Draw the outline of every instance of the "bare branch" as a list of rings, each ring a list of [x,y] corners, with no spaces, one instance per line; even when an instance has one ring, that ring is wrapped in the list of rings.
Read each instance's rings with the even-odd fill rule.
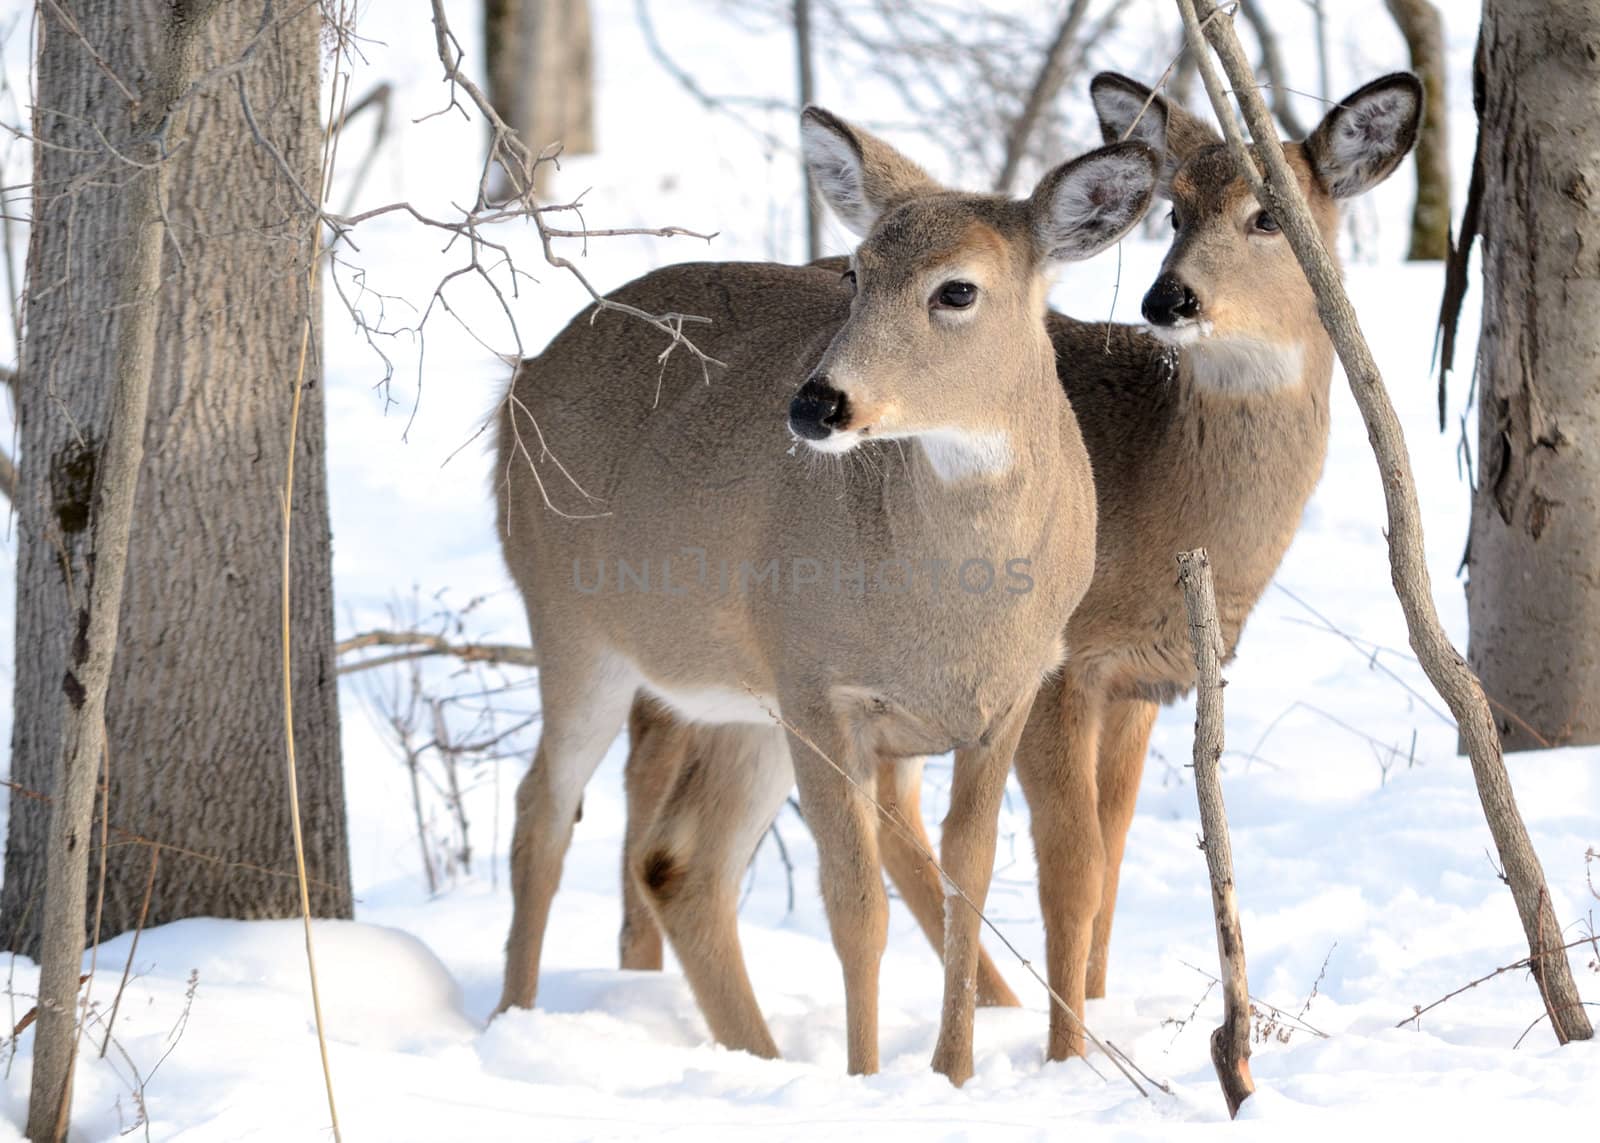
[[[1508,972],[1531,968],[1535,958],[1529,956],[1495,969],[1458,987],[1426,1005],[1414,1006],[1413,1013],[1396,1024],[1395,1029],[1403,1028],[1408,1024],[1416,1024],[1420,1030],[1420,1017],[1454,998]],[[1567,942],[1559,951],[1563,952],[1580,946],[1593,944],[1595,936],[1587,936]]]
[[[481,643],[455,643],[437,634],[413,630],[372,630],[338,642],[335,647],[336,656],[342,656],[373,647],[399,647],[408,649],[399,653],[342,663],[337,672],[341,675],[420,658],[439,656],[453,657],[463,662],[538,667],[537,655],[532,648],[514,645]]]
[[[1250,1010],[1244,947],[1238,912],[1231,847],[1218,765],[1224,746],[1223,712],[1222,643],[1212,573],[1205,548],[1177,555],[1197,673],[1197,714],[1193,753],[1196,791],[1203,832],[1202,847],[1207,860],[1223,986],[1224,1022],[1213,1031],[1210,1041],[1211,1056],[1231,1117],[1236,1117],[1240,1107],[1256,1090],[1250,1070]]]

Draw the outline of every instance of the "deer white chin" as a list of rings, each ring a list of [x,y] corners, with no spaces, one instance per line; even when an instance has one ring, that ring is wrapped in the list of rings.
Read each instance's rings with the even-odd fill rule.
[[[1156,339],[1170,345],[1182,347],[1191,345],[1213,334],[1212,322],[1204,319],[1188,318],[1181,318],[1171,325],[1148,325],[1148,330]]]
[[[841,432],[834,432],[821,439],[800,438],[811,450],[828,455],[839,455],[849,452],[863,442],[864,434],[859,430],[848,430]]]

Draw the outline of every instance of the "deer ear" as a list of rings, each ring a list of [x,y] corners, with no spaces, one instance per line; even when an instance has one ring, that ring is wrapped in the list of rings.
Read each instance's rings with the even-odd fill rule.
[[[894,203],[941,188],[919,167],[883,141],[847,123],[820,107],[808,106],[801,115],[802,149],[813,183],[835,214],[858,237],[865,237],[881,213]]]
[[[1153,195],[1162,162],[1156,152],[1141,142],[1123,142],[1098,149],[1053,170],[1044,177],[1029,200],[1036,249],[1042,261],[1053,263],[1081,260],[1099,252],[1122,237],[1145,214]]]
[[[1324,118],[1303,146],[1315,176],[1333,199],[1357,197],[1390,176],[1415,143],[1423,106],[1423,88],[1416,76],[1402,71],[1373,81],[1346,97]]]
[[[1185,159],[1200,148],[1222,142],[1220,136],[1207,124],[1137,81],[1114,72],[1101,72],[1090,83],[1091,99],[1100,123],[1103,139],[1108,144],[1126,140],[1142,142],[1164,158],[1158,193],[1166,194],[1172,178]]]

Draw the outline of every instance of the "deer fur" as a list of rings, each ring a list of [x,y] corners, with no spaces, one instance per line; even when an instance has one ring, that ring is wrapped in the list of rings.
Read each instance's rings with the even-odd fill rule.
[[[700,772],[733,776],[698,800],[699,827],[662,815],[645,841],[638,872],[719,1039],[764,1055],[776,1054],[745,980],[729,984],[727,934],[701,923],[702,905],[727,908],[689,858],[709,830],[743,859],[793,778],[817,841],[824,900],[844,976],[851,1072],[877,1070],[877,979],[887,915],[869,785],[879,758],[956,751],[954,808],[943,846],[946,864],[980,906],[992,866],[998,810],[1011,758],[1039,681],[1061,663],[1063,625],[1087,587],[1094,559],[1095,497],[1081,434],[1057,379],[1042,316],[1050,271],[1111,244],[1145,212],[1159,158],[1141,142],[1111,145],[1050,171],[1027,200],[948,192],[882,142],[815,107],[802,115],[802,140],[817,186],[862,238],[847,276],[806,268],[751,265],[679,266],[649,274],[613,295],[628,306],[703,314],[713,324],[695,340],[725,366],[706,380],[682,357],[661,377],[659,337],[646,324],[583,314],[517,371],[498,421],[499,532],[539,650],[543,732],[532,766],[518,788],[511,864],[514,907],[500,1010],[534,1003],[546,921],[584,786],[641,691],[683,720],[732,729],[678,776],[680,787]],[[934,1065],[958,1083],[969,1075],[978,916],[970,910],[945,924],[946,995]],[[903,562],[915,569],[970,560],[1027,568],[1028,591],[908,584],[905,591],[856,592],[828,580]],[[776,561],[779,582],[748,579]]]
[[[1194,669],[1173,556],[1201,545],[1211,554],[1225,648],[1231,660],[1247,617],[1275,572],[1299,524],[1325,458],[1333,351],[1317,316],[1313,296],[1282,236],[1259,224],[1261,211],[1212,128],[1131,80],[1106,72],[1090,87],[1107,141],[1131,136],[1164,150],[1160,192],[1172,202],[1175,235],[1156,285],[1195,301],[1193,314],[1156,313],[1149,329],[1047,317],[1060,380],[1079,419],[1094,471],[1099,523],[1094,579],[1065,632],[1071,656],[1040,690],[1020,742],[1015,764],[1029,804],[1037,854],[1051,985],[1081,1017],[1085,998],[1103,996],[1119,869],[1157,708],[1193,687]],[[1415,77],[1401,73],[1368,83],[1332,110],[1309,140],[1286,148],[1330,248],[1336,239],[1340,199],[1363,193],[1393,171],[1414,142],[1422,95]],[[885,820],[879,841],[883,864],[936,949],[940,947],[946,887],[923,854],[933,852],[919,812],[921,759],[888,759],[879,768],[877,795]],[[715,784],[704,768],[714,754],[660,711],[638,707],[628,779],[648,768],[656,787],[646,795],[629,786],[629,828],[652,818],[663,798],[670,816]],[[624,861],[624,917],[635,942],[653,926],[629,855]],[[1048,1053],[1053,1060],[1083,1051],[1082,1025],[1052,1004]],[[987,954],[981,955],[976,984],[980,1003],[1018,1003]],[[696,760],[696,788],[675,789],[671,779],[685,758]],[[624,967],[650,967],[624,942]],[[638,749],[652,735],[657,749]]]

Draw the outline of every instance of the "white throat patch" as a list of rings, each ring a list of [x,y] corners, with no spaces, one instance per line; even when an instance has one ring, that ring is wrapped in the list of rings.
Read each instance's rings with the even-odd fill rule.
[[[1192,378],[1198,387],[1224,392],[1242,393],[1267,392],[1297,385],[1303,380],[1304,350],[1298,342],[1286,345],[1246,338],[1220,338],[1203,336],[1183,343],[1183,351],[1189,362]]]
[[[1010,443],[1006,435],[1000,432],[971,433],[953,428],[917,434],[916,438],[931,468],[942,482],[952,484],[976,477],[998,476],[1009,469],[1012,459]]]

